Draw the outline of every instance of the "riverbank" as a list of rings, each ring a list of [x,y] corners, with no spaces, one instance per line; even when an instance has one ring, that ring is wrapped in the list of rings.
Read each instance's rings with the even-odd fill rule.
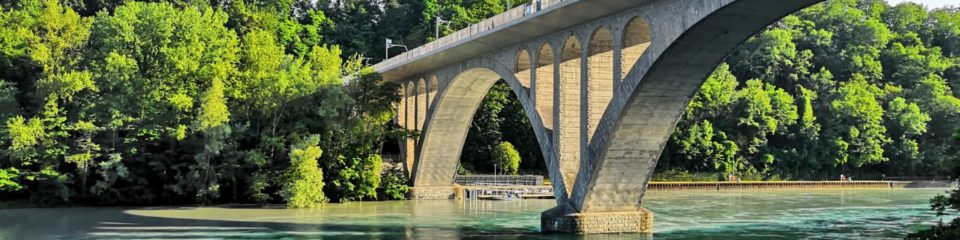
[[[652,181],[648,183],[647,191],[718,191],[741,190],[767,190],[840,189],[874,189],[897,188],[953,188],[957,187],[956,183],[951,181],[937,180],[933,181],[753,181],[731,182],[706,182]],[[490,193],[507,191],[516,192],[522,192],[531,195],[527,198],[553,198],[551,185],[525,186],[515,185],[517,186],[459,186],[455,188],[455,198],[459,199],[479,197],[481,192],[490,192]],[[55,206],[40,206],[24,201],[10,201],[6,202],[0,201],[0,209],[64,207],[104,207],[102,206],[69,205]],[[236,208],[284,208],[282,204],[270,204],[266,205],[256,204],[223,204],[218,206],[230,206]],[[200,206],[198,205],[181,205],[185,206]],[[371,201],[358,201],[362,203]]]
[[[753,181],[731,182],[652,182],[648,183],[647,189],[653,191],[706,190],[745,190],[768,189],[812,189],[835,188],[951,188],[956,186],[953,181],[944,181],[939,181]]]

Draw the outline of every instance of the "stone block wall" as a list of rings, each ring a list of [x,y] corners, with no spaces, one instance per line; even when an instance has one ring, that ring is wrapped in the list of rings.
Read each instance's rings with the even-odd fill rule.
[[[543,232],[561,232],[578,234],[597,233],[652,233],[653,229],[653,213],[643,208],[639,211],[631,212],[601,212],[579,213],[565,213],[564,208],[557,207],[541,213],[541,227]]]
[[[412,187],[408,193],[408,199],[415,200],[439,200],[454,199],[456,191],[454,185],[449,187]]]

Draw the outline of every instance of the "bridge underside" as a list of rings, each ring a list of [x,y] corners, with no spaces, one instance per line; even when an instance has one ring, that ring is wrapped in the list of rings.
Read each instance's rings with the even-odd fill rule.
[[[403,99],[399,106],[398,125],[421,132],[420,138],[404,140],[404,158],[414,189],[411,197],[418,199],[445,199],[453,197],[453,183],[464,141],[475,111],[490,87],[500,79],[505,80],[520,100],[535,132],[553,184],[557,207],[542,213],[542,230],[581,233],[622,232],[652,232],[652,213],[642,208],[642,198],[661,152],[685,108],[710,73],[727,54],[752,35],[784,16],[823,0],[786,0],[771,4],[766,0],[704,0],[682,1],[657,0],[649,1],[617,13],[580,23],[566,29],[521,41],[515,45],[423,72],[411,79],[401,81]]]

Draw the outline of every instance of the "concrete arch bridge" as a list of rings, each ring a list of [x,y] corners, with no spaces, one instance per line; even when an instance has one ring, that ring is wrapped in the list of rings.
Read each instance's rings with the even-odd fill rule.
[[[516,8],[373,66],[387,81],[402,84],[402,99],[397,123],[402,127],[421,131],[420,139],[408,139],[401,144],[403,158],[413,186],[412,199],[447,199],[453,196],[453,182],[462,147],[475,111],[489,89],[500,79],[505,80],[520,100],[533,127],[552,180],[557,206],[542,214],[542,230],[581,233],[620,232],[648,232],[652,230],[652,214],[642,208],[643,196],[660,154],[685,108],[712,70],[736,47],[755,33],[785,16],[822,0],[536,0],[529,4]]]

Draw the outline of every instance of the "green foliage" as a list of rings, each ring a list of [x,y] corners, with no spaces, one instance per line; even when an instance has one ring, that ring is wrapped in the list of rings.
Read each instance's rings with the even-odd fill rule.
[[[322,151],[317,145],[319,142],[319,136],[314,135],[291,147],[290,156],[290,166],[287,170],[285,176],[286,182],[281,193],[290,208],[313,208],[321,206],[327,201],[322,189],[324,185],[323,179],[323,175],[317,164],[317,160],[321,156]]]
[[[960,63],[957,52],[960,14],[952,8],[928,10],[917,4],[907,2],[892,7],[881,1],[838,0],[818,4],[786,17],[748,40],[714,71],[691,102],[661,157],[658,172],[679,169],[697,172],[737,173],[741,178],[754,171],[765,179],[781,176],[802,179],[829,179],[841,173],[870,176],[885,174],[889,176],[942,176],[960,160],[960,147],[950,137],[960,126],[960,103],[956,89],[960,84]],[[720,146],[738,147],[730,155],[723,155]]]
[[[405,199],[408,191],[409,193],[408,179],[401,168],[396,170],[388,171],[384,172],[381,184],[378,190],[380,199],[391,200],[396,200]]]
[[[254,173],[249,179],[249,188],[247,192],[253,202],[258,203],[264,203],[268,202],[273,198],[270,194],[264,191],[270,186],[270,177],[265,174],[261,173]]]
[[[724,179],[726,175],[722,174],[709,173],[705,172],[691,172],[687,170],[683,169],[670,169],[657,172],[651,179],[651,181],[666,182],[712,182]]]
[[[222,82],[218,79],[214,79],[209,89],[203,94],[200,111],[201,113],[198,119],[201,130],[208,130],[212,128],[220,127],[228,122],[230,113],[226,104],[226,100],[224,97],[224,87]]]
[[[687,108],[686,115],[690,117],[714,118],[722,115],[728,112],[736,99],[736,89],[739,83],[734,75],[729,72],[729,65],[723,63],[709,76],[694,99]]]
[[[824,134],[836,136],[835,140],[850,144],[845,154],[850,158],[839,158],[836,164],[846,167],[847,160],[855,167],[860,167],[866,164],[879,163],[886,161],[882,147],[891,140],[885,136],[886,127],[882,125],[882,117],[884,113],[875,93],[880,90],[871,85],[857,74],[852,81],[841,83],[837,99],[832,102],[829,109],[834,113],[833,118],[827,121],[834,127],[827,130],[832,132]]]
[[[321,33],[330,33],[333,24],[318,7],[303,1],[280,1],[259,3],[211,1],[109,2],[31,0],[0,5],[0,130],[0,169],[5,169],[4,188],[18,186],[11,199],[31,198],[39,203],[174,204],[233,202],[279,203],[286,181],[272,177],[283,175],[291,166],[291,147],[306,136],[319,135],[312,145],[324,148],[329,153],[313,158],[314,166],[330,175],[327,179],[313,178],[302,181],[326,183],[327,189],[337,200],[376,198],[381,176],[379,152],[387,138],[406,133],[386,127],[395,114],[393,103],[398,100],[396,85],[383,83],[356,55],[344,61],[340,47],[327,42]],[[342,76],[349,74],[360,76],[349,84],[344,84]],[[345,183],[342,189],[330,183]]]
[[[5,82],[0,79],[0,123],[6,123],[8,119],[18,113],[19,106],[16,99],[16,94],[19,90],[11,83]]]
[[[514,147],[510,142],[502,142],[495,147],[491,153],[492,155],[491,157],[498,167],[500,172],[507,174],[516,175],[519,169],[521,161],[521,157]]]
[[[70,197],[72,196],[67,185],[70,181],[69,176],[60,173],[51,168],[45,168],[37,172],[26,173],[23,178],[32,192],[30,196],[30,201],[45,204],[51,204],[68,202]]]
[[[6,124],[7,133],[11,143],[9,149],[8,155],[14,158],[20,160],[20,165],[29,165],[33,163],[32,158],[37,154],[35,147],[42,139],[45,135],[44,129],[41,121],[37,119],[31,119],[28,123],[23,117],[17,116],[8,120]]]
[[[15,192],[20,190],[24,187],[18,183],[20,176],[20,171],[15,168],[10,168],[8,169],[0,169],[0,192]]]
[[[377,194],[376,190],[382,182],[382,178],[383,172],[382,168],[383,164],[381,156],[377,154],[373,154],[368,156],[364,164],[367,167],[363,177],[364,181],[364,191],[362,195],[373,198],[377,198]]]

